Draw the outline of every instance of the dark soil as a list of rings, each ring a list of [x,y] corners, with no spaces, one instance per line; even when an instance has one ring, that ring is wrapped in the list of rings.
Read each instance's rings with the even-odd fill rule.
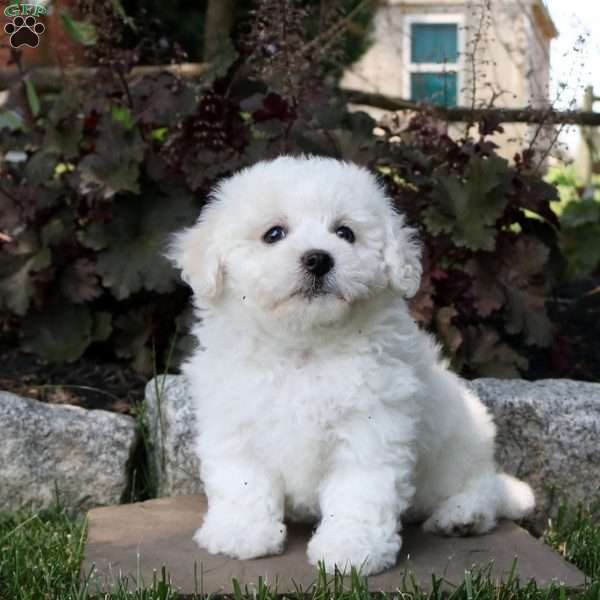
[[[123,413],[131,414],[135,405],[142,402],[144,397],[144,388],[148,378],[121,364],[84,358],[72,363],[49,363],[38,357],[6,346],[0,346],[0,390],[5,391],[55,404],[73,404],[89,409],[100,409]]]

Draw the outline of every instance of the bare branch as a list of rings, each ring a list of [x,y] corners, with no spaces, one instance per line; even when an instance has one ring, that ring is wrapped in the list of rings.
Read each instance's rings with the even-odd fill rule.
[[[35,67],[27,71],[27,75],[39,92],[58,91],[62,88],[64,81],[73,78],[92,79],[96,78],[102,67],[97,68],[91,67],[80,67],[63,69],[59,67]],[[142,66],[134,67],[125,77],[132,78],[164,72],[169,72],[180,77],[193,79],[200,76],[207,71],[210,66],[206,63],[181,63],[170,65]],[[22,75],[17,68],[0,69],[0,89],[7,89],[21,80]]]
[[[430,110],[444,119],[451,122],[457,122],[476,121],[483,117],[496,117],[500,123],[533,123],[544,122],[548,124],[572,124],[579,125],[600,126],[600,112],[582,111],[559,111],[546,108],[542,109],[524,108],[491,108],[447,107],[424,103],[419,103],[399,98],[359,90],[343,89],[342,93],[347,101],[356,104],[370,106],[391,111],[421,111],[425,108]]]

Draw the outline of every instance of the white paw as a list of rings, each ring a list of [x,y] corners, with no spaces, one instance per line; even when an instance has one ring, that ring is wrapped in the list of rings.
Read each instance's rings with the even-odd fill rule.
[[[193,539],[200,546],[212,554],[222,553],[238,559],[248,559],[282,553],[286,535],[286,527],[284,523],[273,520],[254,520],[250,518],[242,524],[235,518],[223,519],[213,517],[209,510],[202,525],[196,532]]]
[[[349,573],[351,567],[355,567],[363,575],[368,575],[380,572],[394,565],[401,546],[401,537],[395,532],[390,534],[376,527],[361,523],[356,524],[327,522],[321,524],[309,542],[307,550],[309,560],[314,566],[323,561],[327,573],[334,573],[336,565],[339,571]]]
[[[470,502],[457,496],[442,503],[426,521],[423,525],[423,530],[438,534],[448,536],[460,536],[479,535],[491,530],[496,524],[495,511],[475,506]]]

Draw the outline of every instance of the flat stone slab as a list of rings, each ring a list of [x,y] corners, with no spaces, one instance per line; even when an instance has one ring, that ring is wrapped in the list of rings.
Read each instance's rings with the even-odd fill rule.
[[[296,590],[295,583],[306,591],[315,581],[317,570],[307,562],[305,551],[312,527],[289,524],[286,548],[282,555],[242,561],[222,555],[211,555],[193,542],[192,536],[200,524],[207,505],[205,496],[181,496],[174,498],[162,498],[141,503],[93,509],[88,514],[88,539],[81,573],[83,578],[92,573],[90,590],[110,591],[119,576],[130,576],[133,583],[141,578],[146,585],[152,583],[154,570],[159,572],[165,566],[175,587],[182,593],[232,593],[232,578],[237,579],[242,587],[256,585],[260,576],[280,593]],[[452,584],[463,582],[465,570],[478,566],[484,568],[490,566],[493,578],[508,578],[516,557],[518,574],[523,582],[534,578],[540,586],[555,581],[577,589],[586,581],[583,573],[541,542],[513,523],[505,522],[489,535],[467,538],[444,538],[425,533],[418,526],[404,530],[404,543],[396,567],[384,573],[369,577],[369,588],[374,591],[392,592],[400,588],[406,573],[412,573],[424,589],[430,587],[432,573]]]

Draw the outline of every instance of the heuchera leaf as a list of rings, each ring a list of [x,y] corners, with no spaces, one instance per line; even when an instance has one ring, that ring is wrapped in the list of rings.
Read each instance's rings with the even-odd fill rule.
[[[535,289],[508,288],[506,291],[507,295],[507,306],[506,329],[508,333],[523,333],[528,344],[544,347],[549,346],[553,336],[553,328],[545,310],[546,297],[540,292],[536,293]]]
[[[116,346],[115,351],[118,357],[132,359],[136,369],[140,372],[145,373],[151,373],[154,365],[154,358],[149,343],[152,332],[151,323],[152,311],[152,307],[147,305],[142,311],[131,311],[117,318],[115,322],[115,331],[116,329],[115,342]]]
[[[600,223],[600,202],[593,199],[585,199],[571,202],[565,207],[560,217],[560,222],[563,227],[570,229],[579,227],[588,224],[596,224]]]
[[[437,206],[431,206],[424,211],[424,220],[429,229],[434,233],[452,233],[455,243],[476,250],[494,250],[496,230],[493,226],[504,210],[507,204],[506,189],[508,182],[508,174],[507,161],[497,156],[492,156],[488,158],[475,157],[471,160],[463,178],[452,175],[441,175],[437,176],[438,189],[434,196],[437,201]]]
[[[40,312],[28,316],[23,325],[23,336],[22,345],[24,349],[34,352],[47,360],[72,362],[80,357],[92,340],[92,330],[93,320],[88,307],[84,305],[66,304],[62,303],[48,306]]]
[[[452,324],[452,319],[459,314],[455,307],[447,306],[438,310],[435,317],[436,327],[439,336],[443,343],[445,348],[450,356],[454,355],[462,343],[463,339],[462,335],[458,328]]]
[[[61,276],[59,282],[60,289],[64,296],[75,303],[80,303],[87,302],[96,298],[101,294],[101,289],[94,262],[86,258],[80,258],[75,261],[66,267]]]
[[[536,239],[522,236],[511,244],[504,258],[503,267],[498,274],[498,280],[502,283],[506,296],[506,329],[510,334],[523,333],[527,343],[544,347],[550,344],[552,337],[552,326],[545,309],[546,295],[543,285],[534,281],[543,278],[544,271],[549,255],[549,249]]]
[[[467,350],[467,361],[470,365],[479,375],[484,377],[519,378],[528,365],[528,360],[505,343],[501,341],[497,332],[487,326],[470,326],[465,329]]]
[[[142,289],[163,293],[173,290],[175,280],[174,271],[164,256],[167,234],[191,223],[197,212],[193,205],[192,197],[183,193],[173,197],[148,193],[141,197],[133,197],[118,204],[112,223],[106,226],[108,249],[98,255],[97,269],[105,286],[109,287],[117,299],[123,299]]]
[[[22,255],[11,256],[5,255],[0,257],[0,308],[7,308],[18,315],[26,315],[34,295],[33,277],[36,272],[46,268],[51,264],[51,254],[48,247]]]
[[[569,261],[568,278],[572,279],[589,275],[595,271],[600,265],[600,219],[598,222],[581,225],[573,229],[564,231],[562,237],[564,249]]]
[[[95,142],[94,152],[88,155],[79,163],[78,168],[81,179],[81,192],[85,194],[98,192],[105,198],[110,198],[119,192],[129,191],[135,193],[139,193],[139,166],[144,156],[144,148],[143,141],[137,129],[127,130],[121,122],[104,116],[98,126],[98,136]]]
[[[54,155],[43,150],[37,152],[30,157],[25,167],[25,175],[32,184],[38,185],[47,183],[52,179],[57,161],[57,157]]]
[[[67,78],[59,96],[45,96],[33,129],[5,116],[0,118],[0,154],[9,156],[0,193],[0,233],[14,240],[6,243],[8,260],[0,254],[0,302],[19,332],[27,322],[30,345],[53,359],[76,356],[92,341],[106,341],[106,348],[148,373],[155,359],[150,342],[156,332],[157,357],[185,300],[185,291],[175,289],[177,279],[162,254],[168,233],[193,221],[207,191],[223,176],[255,162],[281,154],[305,152],[328,155],[366,165],[387,182],[389,198],[411,224],[421,229],[427,259],[421,289],[411,304],[416,317],[438,334],[452,356],[452,364],[469,375],[517,375],[526,367],[529,344],[545,344],[553,334],[547,323],[545,301],[549,288],[551,257],[558,256],[556,223],[549,205],[555,190],[525,170],[524,162],[512,167],[496,155],[492,139],[451,140],[445,125],[421,111],[403,128],[389,120],[373,135],[374,122],[366,115],[348,113],[343,102],[327,90],[298,89],[299,96],[293,98],[281,83],[281,74],[271,79],[241,59],[229,70],[232,54],[216,67],[226,78],[209,83],[215,71],[195,80],[165,72],[129,77],[127,91],[109,72],[95,85],[70,85]],[[560,240],[570,254],[572,272],[590,272],[599,265],[597,206],[567,207]],[[43,313],[52,330],[41,340],[30,324]],[[87,35],[77,22],[66,19],[80,34]],[[60,316],[62,306],[73,314]]]
[[[481,317],[488,317],[495,311],[499,310],[504,304],[506,299],[505,294],[498,280],[497,276],[498,268],[496,256],[489,257],[484,255],[469,260],[465,265],[465,270],[472,278],[471,291],[475,308]]]

